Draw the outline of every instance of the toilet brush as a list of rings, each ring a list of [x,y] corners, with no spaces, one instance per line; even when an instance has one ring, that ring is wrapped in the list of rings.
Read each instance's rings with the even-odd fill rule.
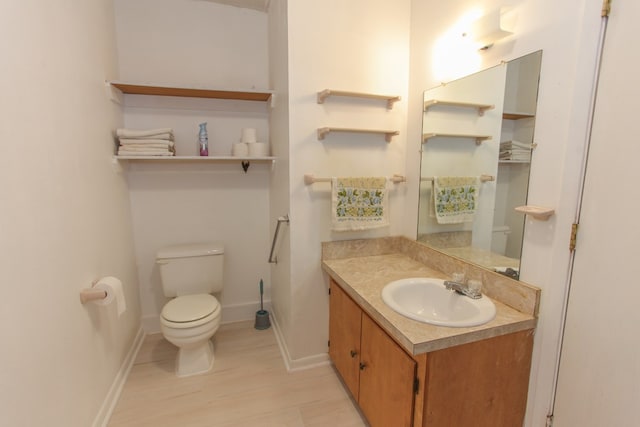
[[[264,310],[263,303],[263,280],[261,279],[259,284],[260,294],[260,310],[256,312],[255,329],[262,330],[270,328],[269,311]]]

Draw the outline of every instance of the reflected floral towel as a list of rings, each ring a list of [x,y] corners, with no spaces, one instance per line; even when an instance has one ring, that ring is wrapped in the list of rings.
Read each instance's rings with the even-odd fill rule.
[[[339,178],[333,177],[332,182],[332,229],[336,231],[361,230],[389,226],[387,196],[386,192],[387,178],[383,177]]]
[[[479,187],[480,182],[479,177],[434,177],[433,183],[434,189],[435,216],[438,224],[452,224],[473,221],[477,207]]]

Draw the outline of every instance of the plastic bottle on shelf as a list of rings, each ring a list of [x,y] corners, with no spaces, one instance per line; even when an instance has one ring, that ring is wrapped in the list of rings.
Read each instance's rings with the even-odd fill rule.
[[[198,144],[199,148],[199,155],[202,156],[208,156],[208,136],[206,127],[207,123],[203,123],[199,124],[200,129],[199,132]]]

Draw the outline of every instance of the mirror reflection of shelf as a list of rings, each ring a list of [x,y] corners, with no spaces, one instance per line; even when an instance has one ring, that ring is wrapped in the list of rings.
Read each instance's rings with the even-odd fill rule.
[[[532,217],[537,220],[546,221],[554,214],[555,210],[552,208],[538,206],[528,205],[523,206],[519,206],[514,208],[515,211]]]
[[[392,137],[398,135],[400,131],[388,130],[359,129],[351,128],[322,127],[317,129],[317,136],[318,140],[324,140],[326,135],[332,132],[360,133],[371,134],[377,134],[384,135],[387,143],[391,142]]]
[[[431,99],[424,102],[424,110],[426,113],[428,109],[435,106],[444,106],[466,108],[476,109],[479,116],[483,116],[485,111],[490,110],[495,108],[495,106],[491,104],[487,104],[471,103],[461,102],[447,101],[435,99]]]
[[[529,160],[499,160],[498,164],[529,164],[532,162]]]
[[[535,117],[535,115],[531,113],[517,112],[510,112],[504,111],[503,114],[503,119],[510,120],[518,120],[527,118],[531,118]]]
[[[392,109],[394,103],[401,100],[400,96],[388,95],[384,95],[345,91],[328,89],[320,91],[317,95],[317,104],[323,104],[326,99],[331,96],[353,97],[358,98],[378,100],[386,101],[387,109]]]
[[[480,135],[460,134],[438,133],[424,133],[423,136],[423,143],[427,143],[429,139],[438,138],[466,138],[475,140],[476,145],[480,145],[483,141],[492,139],[492,137],[488,135]]]

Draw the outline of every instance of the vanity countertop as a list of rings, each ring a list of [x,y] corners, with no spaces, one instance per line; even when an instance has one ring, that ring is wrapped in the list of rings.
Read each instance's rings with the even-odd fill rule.
[[[415,355],[515,332],[535,328],[537,320],[535,316],[521,312],[493,298],[492,299],[496,307],[496,316],[492,321],[480,326],[465,328],[443,327],[418,322],[405,317],[394,311],[383,302],[381,295],[382,288],[389,282],[400,279],[414,277],[432,277],[444,279],[450,278],[443,273],[427,266],[402,253],[385,254],[328,259],[322,259],[322,269],[348,293],[363,309],[371,317],[409,353]]]

